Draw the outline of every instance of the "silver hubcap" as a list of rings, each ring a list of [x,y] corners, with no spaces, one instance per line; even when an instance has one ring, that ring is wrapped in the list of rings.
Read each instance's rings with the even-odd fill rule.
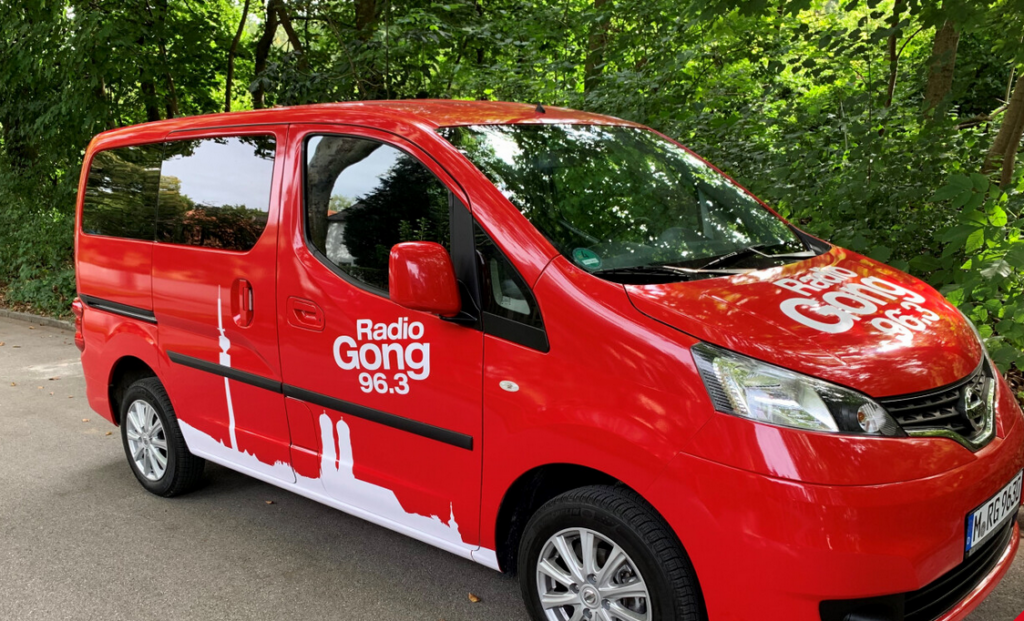
[[[167,443],[164,429],[155,409],[144,400],[136,400],[129,407],[125,421],[130,457],[138,470],[150,481],[156,481],[162,478],[166,470],[168,457]]]
[[[538,591],[548,621],[651,621],[650,600],[646,584],[636,565],[624,550],[604,535],[586,528],[574,528],[561,531],[549,538],[542,549],[536,571]]]

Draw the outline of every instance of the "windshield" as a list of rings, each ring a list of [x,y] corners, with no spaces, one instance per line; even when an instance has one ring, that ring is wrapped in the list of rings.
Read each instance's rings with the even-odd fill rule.
[[[710,275],[733,272],[738,266],[765,267],[777,265],[784,259],[811,255],[796,233],[735,184],[690,153],[649,130],[631,127],[557,124],[535,125],[448,126],[439,132],[475,164],[548,240],[567,258],[586,271],[608,277],[643,273],[648,279],[677,280],[692,277],[705,267]]]

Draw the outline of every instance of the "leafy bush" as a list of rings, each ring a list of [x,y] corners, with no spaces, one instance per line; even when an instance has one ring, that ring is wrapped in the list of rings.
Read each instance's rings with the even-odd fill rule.
[[[1020,216],[1024,203],[1024,175],[1017,174],[1017,192],[1005,192],[983,175],[975,173],[970,175],[955,175],[931,198],[958,214],[954,223],[938,233],[935,245],[944,248],[938,257],[918,262],[918,267],[926,271],[929,282],[940,289],[950,300],[975,322],[995,362],[1005,371],[1012,365],[1024,367],[1024,270],[1024,219]]]
[[[33,170],[26,170],[20,175],[0,176],[0,246],[0,285],[4,286],[4,297],[8,303],[48,315],[67,315],[76,292],[72,257],[74,221],[75,186],[76,180],[39,174]]]

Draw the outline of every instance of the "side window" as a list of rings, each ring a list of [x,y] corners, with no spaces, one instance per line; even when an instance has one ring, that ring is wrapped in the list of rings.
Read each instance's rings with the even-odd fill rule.
[[[388,289],[388,260],[392,246],[403,241],[434,241],[450,249],[448,190],[422,163],[404,151],[373,140],[347,136],[326,135],[309,137],[306,144],[305,201],[307,239],[325,261],[356,281],[385,294]]]
[[[511,320],[543,331],[543,322],[536,301],[529,288],[509,261],[486,233],[478,225],[474,225],[477,251],[481,259],[483,311],[507,320]],[[491,331],[487,328],[487,318],[484,317],[485,330]]]
[[[145,145],[110,149],[95,154],[90,165],[84,197],[81,228],[84,233],[152,241],[154,237],[154,218],[160,172],[161,145]]]
[[[162,242],[243,251],[251,249],[262,234],[268,219],[275,153],[275,139],[269,136],[240,136],[178,141],[164,144],[164,161],[160,172],[156,240]]]

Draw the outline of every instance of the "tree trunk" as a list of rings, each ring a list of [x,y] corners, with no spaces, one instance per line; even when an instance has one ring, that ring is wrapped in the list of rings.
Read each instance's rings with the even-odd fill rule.
[[[355,0],[356,26],[356,40],[362,44],[367,44],[373,35],[373,30],[378,14],[378,5],[377,0]],[[364,100],[378,99],[383,88],[382,77],[371,63],[361,68],[362,77],[358,77],[357,81],[360,98]]]
[[[167,95],[165,101],[165,105],[167,114],[167,118],[174,118],[180,115],[177,95],[175,85],[171,75],[168,71],[165,75],[165,82],[168,89]],[[166,61],[166,52],[165,47],[161,42],[161,49]]]
[[[338,177],[344,170],[366,158],[381,145],[369,140],[325,138],[316,147],[307,167],[307,217],[310,239],[317,248],[325,248],[328,229],[327,212],[332,190]]]
[[[267,59],[272,46],[278,23],[278,13],[275,6],[278,0],[268,0],[266,7],[266,16],[263,33],[256,45],[254,71],[257,84],[253,94],[253,104],[256,109],[265,108],[265,90],[261,80],[263,73],[266,69]]]
[[[476,65],[481,68],[484,65],[485,57],[485,45],[482,44],[477,47],[476,54]],[[483,20],[485,15],[483,6],[479,0],[475,0],[475,7],[478,19]]]
[[[355,0],[356,25],[357,37],[364,41],[368,39],[372,33],[372,27],[377,15],[377,11],[376,0]]]
[[[898,65],[899,55],[897,49],[897,42],[899,38],[900,32],[898,28],[902,9],[903,0],[895,0],[893,9],[892,22],[893,32],[888,36],[887,44],[889,67],[889,77],[885,107],[891,107],[893,100],[898,74]]]
[[[1020,76],[1017,81],[1000,129],[988,153],[982,170],[983,174],[989,174],[1001,165],[1002,171],[1000,185],[1005,187],[1011,182],[1017,153],[1024,130],[1024,76]]]
[[[231,112],[232,91],[234,72],[234,65],[235,57],[239,43],[244,31],[244,27],[246,22],[250,4],[250,0],[245,0],[241,17],[238,28],[230,46],[228,56],[228,62],[225,85],[225,112]]]
[[[603,70],[604,54],[607,44],[609,24],[610,20],[606,17],[602,16],[598,22],[591,26],[588,43],[588,52],[585,63],[584,86],[585,93],[591,92],[597,85]],[[595,12],[601,13],[608,0],[594,0],[593,4]]]
[[[308,63],[305,54],[304,47],[293,26],[283,1],[279,0],[276,3],[276,8],[281,25],[283,26],[292,47],[299,56],[298,69],[305,69]]]
[[[143,100],[146,112],[147,121],[151,122],[161,120],[160,110],[158,105],[155,85],[152,79],[147,78],[141,81],[140,88],[143,96]]]
[[[953,21],[947,20],[935,34],[932,53],[929,62],[928,78],[925,90],[925,107],[926,111],[930,110],[941,104],[952,89],[959,36]]]
[[[175,86],[173,78],[168,70],[169,63],[164,35],[166,27],[166,17],[168,10],[167,0],[161,0],[157,17],[157,29],[158,35],[157,40],[161,58],[161,63],[164,70],[164,79],[167,90],[164,102],[167,118],[173,118],[179,116],[179,108]],[[152,18],[151,10],[150,14]]]

